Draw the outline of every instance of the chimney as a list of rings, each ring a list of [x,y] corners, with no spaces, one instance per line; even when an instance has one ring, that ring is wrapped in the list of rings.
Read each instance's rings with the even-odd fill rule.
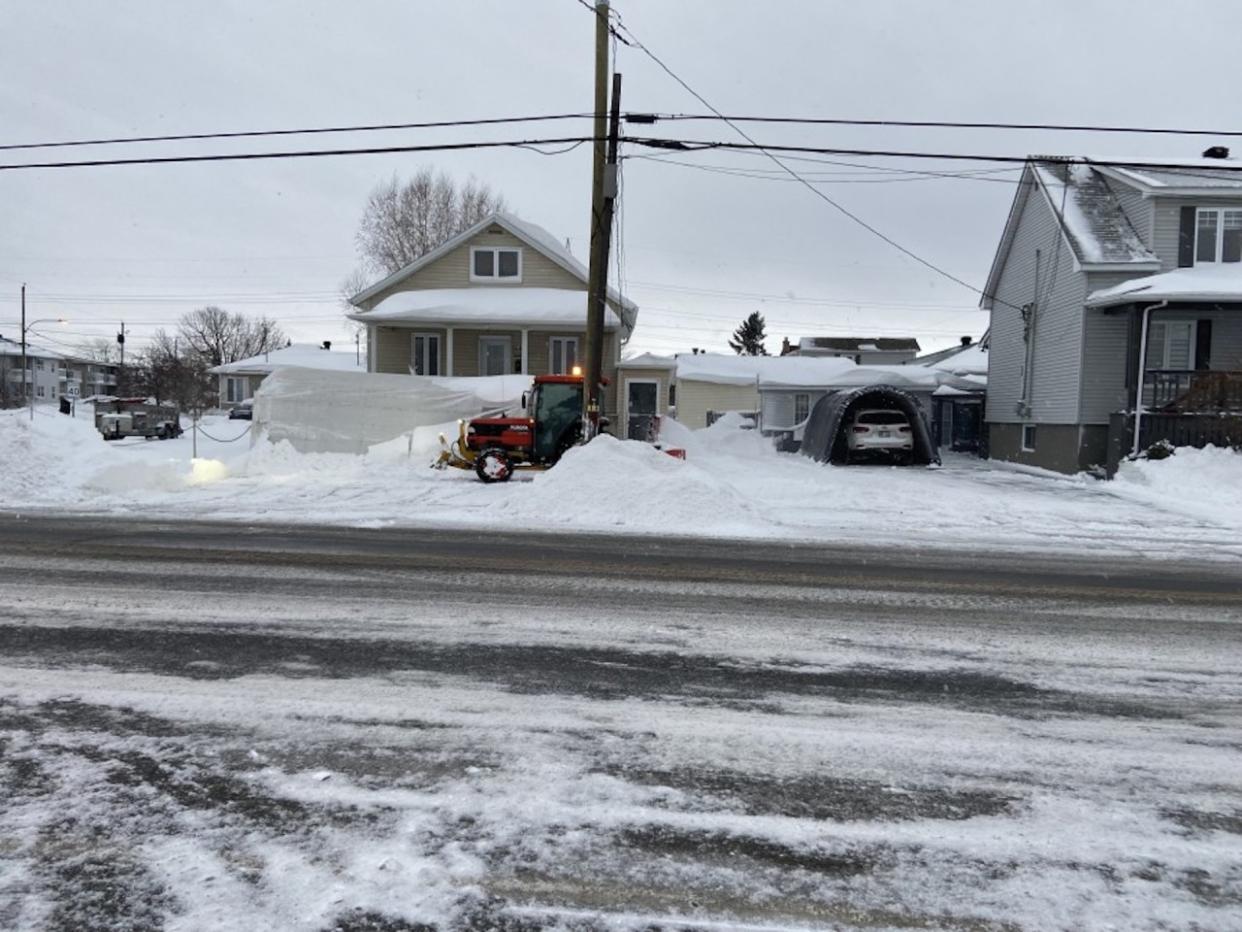
[[[325,339],[322,343],[322,348],[325,350],[331,350],[331,341]]]
[[[1202,157],[1209,159],[1216,159],[1220,160],[1229,159],[1230,155],[1230,149],[1225,146],[1216,145],[1208,148],[1202,152]]]
[[[960,339],[961,346],[966,347],[971,346],[973,341],[971,336],[962,336]]]
[[[782,356],[790,354],[792,348],[790,343],[788,337],[783,338],[781,353]]]

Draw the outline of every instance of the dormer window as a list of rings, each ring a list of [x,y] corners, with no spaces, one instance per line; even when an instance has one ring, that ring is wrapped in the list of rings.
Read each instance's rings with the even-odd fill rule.
[[[1242,262],[1242,208],[1198,208],[1196,224],[1195,263]]]
[[[471,273],[470,277],[472,281],[521,283],[522,257],[521,248],[507,247],[474,247],[471,251]]]

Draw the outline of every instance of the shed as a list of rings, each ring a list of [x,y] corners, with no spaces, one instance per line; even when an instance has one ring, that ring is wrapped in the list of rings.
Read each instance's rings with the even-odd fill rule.
[[[924,407],[912,393],[890,385],[876,385],[837,392],[821,397],[811,411],[805,428],[801,450],[802,454],[820,462],[845,463],[848,458],[847,435],[846,430],[857,410],[873,407],[890,408],[902,411],[911,422],[914,444],[912,462],[924,465],[939,464],[940,458],[932,438]]]

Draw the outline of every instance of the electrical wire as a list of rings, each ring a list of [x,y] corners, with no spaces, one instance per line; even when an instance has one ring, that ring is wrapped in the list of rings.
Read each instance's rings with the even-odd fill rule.
[[[11,150],[92,146],[179,141],[197,141],[221,139],[254,138],[320,134],[353,133],[435,128],[450,128],[544,122],[593,118],[593,113],[569,113],[460,120],[336,126],[288,129],[195,133],[102,138],[32,143],[0,144],[0,151]]]
[[[595,136],[576,136],[571,137],[452,143],[315,150],[297,150],[251,153],[232,153],[86,160],[0,164],[0,171],[111,166],[258,160],[427,152],[506,148],[528,148],[540,145],[564,145],[595,141]]]
[[[912,172],[898,177],[888,174],[879,178],[829,178],[817,177],[825,173],[813,173],[817,176],[810,183],[821,185],[830,184],[879,184],[920,182],[946,179],[965,180],[1016,185],[1020,183],[1017,179],[1009,179],[954,173],[926,172]],[[655,160],[655,164],[663,164],[681,166],[706,172],[762,180],[788,183],[798,181],[796,179],[771,173],[760,173],[741,168],[706,165],[669,159]]]
[[[1110,125],[948,121],[936,120],[911,120],[761,116],[726,116],[715,112],[708,114],[662,113],[628,113],[623,116],[627,122],[644,123],[683,121],[707,121],[722,120],[728,123],[747,123],[922,128],[1017,130],[1083,132],[1117,134],[1151,134],[1230,137],[1242,137],[1242,130],[1124,126]]]

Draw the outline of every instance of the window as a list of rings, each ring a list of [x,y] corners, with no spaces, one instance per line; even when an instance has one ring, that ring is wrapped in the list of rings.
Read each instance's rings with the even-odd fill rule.
[[[411,358],[411,367],[415,375],[426,376],[440,376],[440,335],[429,333],[417,333],[412,335]]]
[[[517,283],[521,281],[522,252],[517,248],[485,247],[472,247],[471,252],[471,281],[500,281]]]
[[[35,361],[37,370],[44,370],[44,359],[36,359]]]
[[[550,373],[555,374],[567,374],[571,373],[573,366],[578,364],[578,337],[551,337],[550,342]]]
[[[43,386],[37,386],[36,391],[37,397],[42,398],[45,394],[45,390]]]
[[[1030,424],[1024,424],[1022,428],[1022,450],[1026,452],[1032,452],[1035,450],[1036,438],[1036,425]]]
[[[809,394],[805,393],[798,393],[794,395],[794,425],[800,424],[808,418],[809,414]]]
[[[1168,321],[1154,321],[1149,324],[1147,355],[1145,366],[1149,370],[1169,369],[1182,370],[1194,369],[1194,352],[1196,340],[1196,320],[1170,320]]]
[[[1210,208],[1197,210],[1195,257],[1196,263],[1231,263],[1242,262],[1242,208],[1225,209]]]
[[[226,377],[226,402],[233,403],[239,403],[245,401],[249,396],[249,377],[241,377]],[[101,382],[95,386],[96,393],[104,394],[105,386]]]

